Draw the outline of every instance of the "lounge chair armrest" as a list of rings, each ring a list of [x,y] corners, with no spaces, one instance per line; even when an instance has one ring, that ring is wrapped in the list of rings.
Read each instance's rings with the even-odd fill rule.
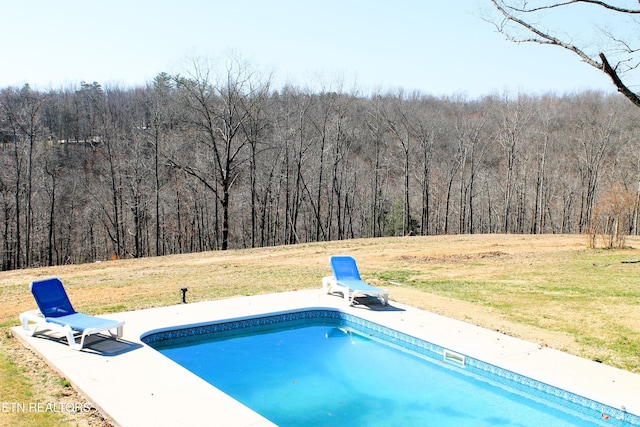
[[[23,331],[29,336],[33,336],[39,327],[46,323],[45,319],[38,309],[20,313],[19,317]],[[29,323],[35,323],[34,329],[31,329]]]
[[[331,287],[336,285],[336,280],[334,276],[326,276],[322,278],[322,288],[325,293],[329,293]]]

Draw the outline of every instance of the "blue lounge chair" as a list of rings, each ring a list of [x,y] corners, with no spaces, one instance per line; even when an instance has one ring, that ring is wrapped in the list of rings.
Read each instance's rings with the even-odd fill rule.
[[[26,312],[20,315],[23,330],[32,337],[38,329],[46,329],[62,333],[66,336],[69,346],[75,350],[82,350],[86,336],[108,331],[112,337],[120,338],[125,322],[100,318],[76,312],[73,308],[61,281],[55,277],[31,282],[30,288],[39,309]],[[80,342],[76,342],[75,334],[81,334]],[[30,322],[36,323],[33,331],[29,327]],[[115,328],[116,334],[111,333]]]
[[[354,258],[350,256],[332,256],[330,259],[330,264],[334,275],[323,278],[323,288],[327,294],[333,291],[343,292],[345,302],[349,305],[353,304],[356,297],[365,296],[375,296],[379,298],[384,306],[388,303],[388,291],[377,288],[366,283],[361,278]]]

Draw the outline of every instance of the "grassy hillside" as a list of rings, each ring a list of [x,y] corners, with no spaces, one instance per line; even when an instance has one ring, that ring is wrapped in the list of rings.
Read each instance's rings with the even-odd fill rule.
[[[10,390],[30,399],[47,399],[47,395],[61,393],[77,399],[62,379],[46,372],[46,367],[32,368],[34,358],[11,337],[9,327],[18,323],[18,313],[36,307],[28,290],[28,283],[35,278],[57,276],[62,279],[77,310],[93,314],[133,310],[180,303],[180,288],[188,287],[187,298],[189,302],[300,289],[320,288],[322,276],[330,274],[327,258],[333,254],[350,254],[356,258],[363,278],[389,289],[391,299],[489,328],[631,371],[640,373],[640,275],[640,239],[629,239],[627,250],[590,250],[585,236],[472,235],[367,239],[142,259],[113,261],[84,265],[33,269],[0,273],[0,325],[2,329],[0,353],[0,377],[18,378],[10,384],[0,381],[0,400],[6,401]],[[83,425],[105,425],[97,413],[92,418],[69,421]],[[0,413],[0,425],[12,418],[10,425],[20,425],[21,416]],[[22,425],[31,425],[26,419]]]

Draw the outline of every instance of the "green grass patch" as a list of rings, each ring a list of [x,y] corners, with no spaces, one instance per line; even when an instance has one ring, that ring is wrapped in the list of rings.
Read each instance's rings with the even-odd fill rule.
[[[421,271],[415,270],[390,270],[386,271],[382,271],[374,272],[369,275],[383,282],[386,282],[409,286],[415,286],[417,283],[415,276],[419,275]],[[363,275],[361,271],[361,275]]]
[[[65,388],[67,388],[71,387],[71,382],[66,379],[62,378],[57,381],[57,382],[59,385]]]
[[[31,427],[35,426],[44,427],[56,427],[68,425],[62,416],[58,413],[51,411],[38,411],[32,409],[32,405],[40,402],[34,399],[33,385],[29,378],[26,377],[21,369],[13,362],[3,348],[0,346],[0,404],[4,406],[0,412],[0,425],[4,426],[21,427]]]

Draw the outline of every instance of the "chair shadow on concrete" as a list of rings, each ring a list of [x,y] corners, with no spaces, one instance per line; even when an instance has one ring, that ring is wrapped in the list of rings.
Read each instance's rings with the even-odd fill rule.
[[[107,334],[95,334],[85,337],[83,349],[78,351],[85,353],[91,353],[107,357],[111,357],[126,353],[143,347],[141,344],[125,340],[121,338],[115,339],[111,336]],[[33,337],[37,339],[43,339],[59,343],[63,345],[67,345],[67,337],[55,333],[51,333],[45,329],[37,332]],[[50,333],[41,333],[46,331]]]
[[[354,298],[352,306],[353,308],[373,311],[380,312],[392,312],[405,311],[404,309],[397,307],[393,306],[392,302],[388,302],[386,305],[381,303],[380,299],[374,296],[358,296]]]

